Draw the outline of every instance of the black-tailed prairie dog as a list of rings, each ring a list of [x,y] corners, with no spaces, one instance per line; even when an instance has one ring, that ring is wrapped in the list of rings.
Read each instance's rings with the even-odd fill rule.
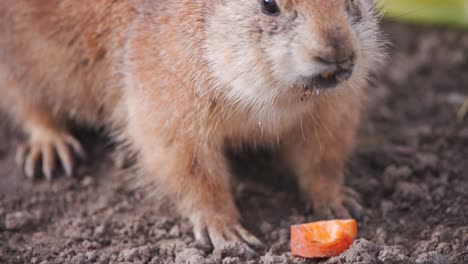
[[[360,207],[343,185],[343,165],[352,148],[368,75],[382,56],[378,19],[371,0],[93,0],[1,0],[0,5],[0,105],[24,131],[28,138],[18,153],[18,161],[30,178],[38,171],[48,179],[52,178],[55,164],[61,164],[66,173],[72,174],[75,154],[82,152],[80,143],[67,132],[67,124],[74,122],[91,126],[103,126],[113,135],[125,140],[137,154],[138,166],[146,177],[162,188],[184,215],[193,222],[195,239],[216,246],[228,241],[238,241],[254,246],[261,243],[238,223],[239,215],[229,187],[230,174],[224,150],[242,145],[270,145],[275,147],[294,171],[304,193],[313,203],[317,213],[349,218],[349,206]]]

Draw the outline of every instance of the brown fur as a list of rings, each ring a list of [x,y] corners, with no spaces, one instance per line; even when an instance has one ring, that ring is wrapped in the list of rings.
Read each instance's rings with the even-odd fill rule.
[[[258,34],[244,42],[259,41],[251,58],[258,61],[255,67],[273,89],[281,83],[269,69],[262,51],[271,36],[286,34],[298,21],[284,18],[285,25],[272,26],[274,20],[252,9],[252,14],[228,12],[235,2],[192,0],[170,1],[130,0],[2,0],[0,4],[0,83],[2,106],[23,128],[30,138],[24,163],[28,172],[38,156],[48,157],[43,166],[44,174],[50,174],[52,160],[57,156],[65,164],[74,165],[70,155],[64,148],[64,142],[79,152],[79,147],[67,134],[65,124],[70,120],[93,126],[102,126],[129,141],[138,154],[140,166],[152,181],[162,185],[181,210],[194,223],[196,239],[207,242],[206,232],[214,245],[239,238],[251,245],[259,244],[257,240],[238,224],[238,213],[229,189],[230,174],[224,154],[225,147],[235,147],[245,144],[265,144],[278,146],[298,175],[301,186],[321,212],[343,217],[350,216],[343,205],[347,197],[342,189],[342,167],[352,147],[363,98],[361,87],[365,85],[366,74],[357,75],[349,89],[345,87],[303,102],[299,100],[303,92],[293,84],[284,96],[275,96],[270,105],[263,103],[256,105],[240,100],[234,101],[227,95],[231,85],[219,80],[210,59],[222,58],[219,65],[230,65],[239,60],[236,44],[236,33]],[[315,56],[353,50],[366,61],[370,55],[360,52],[345,9],[344,1],[333,0],[279,1],[284,10],[303,10],[305,25],[317,35],[315,48],[305,51],[312,60]],[[236,21],[237,17],[246,23],[258,23],[252,17],[264,19],[259,25],[269,32],[249,31],[249,24],[236,26],[225,21]],[[228,33],[224,27],[234,29]]]

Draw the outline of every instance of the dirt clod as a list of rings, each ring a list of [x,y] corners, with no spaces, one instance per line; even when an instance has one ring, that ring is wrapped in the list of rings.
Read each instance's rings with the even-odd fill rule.
[[[404,182],[399,182],[396,187],[395,191],[394,196],[404,200],[412,202],[413,201],[423,200],[427,198],[428,194],[424,191],[420,185],[416,183]]]
[[[272,253],[268,252],[267,254],[261,257],[260,262],[262,264],[279,264],[288,263],[288,258],[285,256],[281,256],[273,255]]]
[[[202,264],[206,263],[205,260],[204,253],[201,251],[197,249],[193,248],[188,248],[178,253],[176,257],[175,262],[177,264],[198,264],[198,263]]]
[[[395,165],[391,165],[385,169],[383,177],[383,186],[385,190],[390,192],[394,190],[396,184],[400,181],[407,179],[411,176],[412,172],[411,168],[408,166],[396,167]]]
[[[429,252],[423,253],[417,257],[415,263],[418,264],[446,264],[447,262],[447,257],[442,255],[435,251],[431,251]]]
[[[340,256],[332,258],[326,263],[331,264],[337,264],[352,263],[356,262],[364,264],[372,264],[377,262],[377,258],[380,251],[379,246],[372,242],[364,239],[357,239],[351,247]]]
[[[16,230],[28,227],[30,227],[37,221],[36,217],[32,214],[28,212],[24,211],[19,211],[21,212],[15,212],[7,214],[5,218],[5,228],[8,230]]]
[[[382,263],[389,264],[395,264],[408,263],[410,262],[410,258],[405,254],[405,250],[402,247],[398,246],[393,246],[389,247],[385,247],[382,251],[381,250],[378,256],[378,260]]]

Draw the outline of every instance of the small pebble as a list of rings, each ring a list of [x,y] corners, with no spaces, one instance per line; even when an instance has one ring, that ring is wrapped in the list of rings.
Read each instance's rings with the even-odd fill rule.
[[[94,184],[94,180],[91,176],[88,176],[84,177],[84,178],[81,183],[81,186],[84,188],[88,187]]]
[[[19,211],[21,212],[17,212],[11,213],[6,215],[5,220],[5,228],[8,230],[16,230],[20,229],[25,228],[34,224],[36,219],[34,217],[31,213],[23,211]]]

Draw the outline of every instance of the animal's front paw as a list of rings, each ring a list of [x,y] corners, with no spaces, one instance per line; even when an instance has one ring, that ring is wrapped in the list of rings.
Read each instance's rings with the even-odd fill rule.
[[[206,246],[212,246],[215,248],[219,248],[228,243],[239,243],[245,246],[246,249],[251,253],[255,255],[255,250],[260,250],[266,248],[259,239],[244,228],[236,219],[232,219],[228,217],[216,215],[210,215],[210,217],[198,219],[193,221],[194,225],[194,235],[196,240],[200,243]]]
[[[363,212],[363,208],[361,205],[361,200],[360,196],[357,192],[352,189],[348,187],[343,187],[334,191],[330,191],[325,194],[318,196],[314,196],[313,199],[314,208],[315,212],[324,217],[328,219],[333,219],[337,218],[342,219],[348,219],[352,217],[356,218],[360,218]]]
[[[40,169],[47,180],[51,180],[54,172],[57,166],[57,158],[68,176],[72,175],[75,163],[73,153],[77,155],[81,158],[85,158],[85,154],[81,145],[74,137],[67,133],[53,128],[38,128],[31,134],[29,140],[18,147],[16,157],[16,161],[23,169],[28,178],[34,178],[37,173],[35,172]]]

